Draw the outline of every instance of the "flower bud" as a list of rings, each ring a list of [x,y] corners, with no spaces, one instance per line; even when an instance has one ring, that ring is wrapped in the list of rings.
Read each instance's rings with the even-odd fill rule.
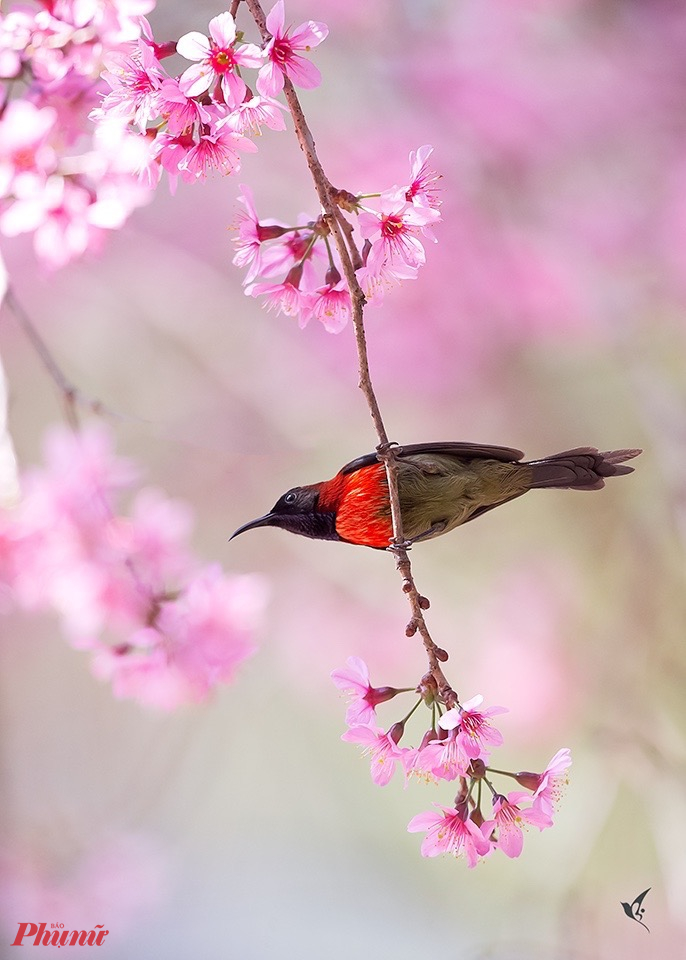
[[[388,731],[388,735],[394,743],[398,744],[403,735],[404,731],[404,722],[395,722]]]
[[[263,225],[258,223],[256,232],[259,241],[262,242],[273,239],[279,238],[287,232],[287,228],[282,227],[278,225]]]
[[[400,691],[396,688],[388,686],[376,688],[371,687],[364,698],[371,706],[375,706],[380,703],[388,701],[397,695]]]
[[[521,772],[514,774],[514,778],[519,784],[527,789],[534,791],[538,788],[541,782],[542,776],[543,775],[529,772]]]
[[[299,284],[302,276],[303,268],[303,264],[296,264],[289,272],[285,279],[284,283],[289,284],[295,288],[299,288]]]
[[[468,772],[469,776],[476,780],[480,780],[485,776],[486,768],[484,761],[479,758],[472,760]]]
[[[337,268],[332,264],[328,269],[325,275],[325,283],[332,287],[339,283],[341,280],[341,275]]]

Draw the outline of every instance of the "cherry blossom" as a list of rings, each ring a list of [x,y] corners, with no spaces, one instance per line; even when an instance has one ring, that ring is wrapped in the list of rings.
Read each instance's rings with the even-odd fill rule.
[[[246,90],[245,82],[236,72],[239,67],[260,67],[264,56],[255,44],[236,44],[236,26],[233,18],[228,11],[213,18],[209,24],[209,38],[195,31],[186,34],[179,39],[176,46],[177,52],[187,60],[198,61],[182,74],[179,81],[181,92],[190,97],[195,97],[209,91],[214,83],[220,84],[225,103],[235,108],[243,101]]]
[[[359,725],[352,727],[342,735],[341,740],[362,744],[366,748],[364,753],[371,755],[371,774],[373,782],[381,787],[388,784],[392,778],[396,768],[396,763],[402,760],[406,750],[399,747],[390,734],[377,727]]]
[[[299,55],[298,51],[308,51],[322,42],[328,36],[328,28],[324,23],[309,21],[284,30],[285,18],[284,0],[278,0],[266,18],[266,25],[272,36],[264,51],[267,62],[260,70],[256,84],[258,92],[265,96],[273,97],[282,90],[285,75],[296,85],[308,89],[318,86],[321,81],[320,71],[314,64]]]
[[[434,857],[444,853],[449,853],[456,857],[464,855],[470,868],[474,867],[480,858],[488,854],[490,850],[489,841],[485,833],[491,823],[484,823],[481,828],[469,818],[463,805],[458,809],[435,804],[437,812],[427,811],[414,816],[407,827],[408,832],[427,832],[421,846],[421,855],[427,857]]]

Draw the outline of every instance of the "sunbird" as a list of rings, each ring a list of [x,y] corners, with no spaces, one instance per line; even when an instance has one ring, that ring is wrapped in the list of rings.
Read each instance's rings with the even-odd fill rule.
[[[603,452],[591,447],[580,447],[538,460],[523,461],[523,452],[511,448],[456,442],[432,442],[395,448],[398,461],[398,488],[404,538],[411,543],[433,539],[533,489],[553,488],[596,491],[604,486],[605,479],[634,472],[624,463],[642,453],[638,448]],[[337,540],[378,549],[388,548],[393,536],[391,513],[386,470],[375,452],[349,462],[330,480],[290,489],[279,498],[270,512],[239,527],[230,538],[257,527],[272,526],[314,539]]]

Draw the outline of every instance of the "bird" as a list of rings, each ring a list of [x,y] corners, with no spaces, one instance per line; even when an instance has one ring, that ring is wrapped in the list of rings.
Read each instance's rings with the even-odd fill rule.
[[[400,507],[404,537],[409,544],[433,539],[533,489],[555,488],[588,491],[603,488],[606,479],[634,472],[624,463],[643,452],[637,448],[600,452],[594,447],[579,447],[537,460],[523,461],[524,452],[512,448],[459,442],[430,442],[395,447]],[[229,539],[256,528],[271,526],[314,539],[335,540],[377,549],[387,549],[394,538],[386,469],[375,451],[346,463],[331,480],[292,488],[282,495],[268,513],[239,527]]]

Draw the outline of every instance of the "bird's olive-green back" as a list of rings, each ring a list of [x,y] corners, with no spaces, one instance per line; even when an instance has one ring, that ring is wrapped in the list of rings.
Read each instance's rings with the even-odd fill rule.
[[[409,539],[430,539],[448,531],[491,508],[521,495],[531,488],[532,468],[526,463],[511,463],[490,459],[465,459],[442,454],[413,454],[399,459],[399,490],[404,534]]]

